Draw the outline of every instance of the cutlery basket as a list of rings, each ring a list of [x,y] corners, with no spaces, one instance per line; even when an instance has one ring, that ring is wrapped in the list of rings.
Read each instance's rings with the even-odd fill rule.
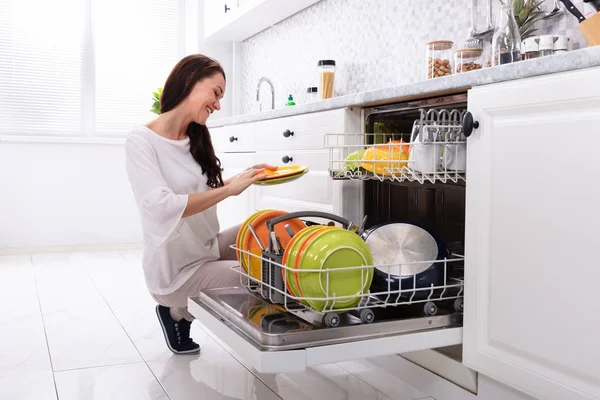
[[[286,214],[272,219],[265,223],[269,232],[269,242],[267,247],[262,253],[261,268],[262,284],[260,290],[260,295],[275,304],[284,304],[288,301],[286,297],[286,285],[282,270],[277,266],[282,264],[283,255],[285,250],[278,245],[274,229],[275,225],[296,218],[320,218],[340,223],[346,229],[350,229],[353,225],[351,222],[337,215],[322,212],[310,211],[300,211]]]

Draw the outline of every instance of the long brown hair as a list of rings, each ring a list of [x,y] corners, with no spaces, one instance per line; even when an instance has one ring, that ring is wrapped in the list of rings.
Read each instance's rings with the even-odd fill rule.
[[[177,63],[169,75],[164,86],[160,102],[160,110],[161,114],[172,110],[188,97],[197,82],[220,73],[225,79],[225,74],[221,65],[215,60],[201,54],[193,54],[185,57]],[[212,188],[223,187],[220,160],[216,157],[209,131],[206,126],[193,122],[188,125],[186,132],[190,140],[190,152],[197,163],[201,166],[203,174],[207,175],[207,185]]]

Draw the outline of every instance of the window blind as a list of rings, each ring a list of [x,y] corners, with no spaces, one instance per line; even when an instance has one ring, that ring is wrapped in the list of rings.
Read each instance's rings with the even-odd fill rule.
[[[134,124],[149,121],[154,115],[149,111],[152,103],[152,92],[163,85],[171,69],[184,53],[184,0],[0,0],[0,134],[49,135],[67,136],[72,135],[124,136]]]
[[[0,134],[25,134],[34,135],[45,134],[76,135],[81,133],[81,121],[83,90],[83,44],[85,16],[85,2],[80,0],[0,0]]]
[[[146,122],[154,116],[149,111],[152,104],[152,92],[163,85],[170,71],[183,54],[184,38],[182,33],[183,29],[182,0],[95,0],[93,6],[93,23],[95,57],[95,135],[117,135],[126,134],[133,124]]]

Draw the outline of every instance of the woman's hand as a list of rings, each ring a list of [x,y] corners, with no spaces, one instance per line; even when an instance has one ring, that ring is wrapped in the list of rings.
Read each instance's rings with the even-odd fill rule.
[[[264,173],[265,168],[250,168],[237,175],[228,183],[227,187],[231,196],[236,196],[240,194],[255,182],[265,178],[268,175]]]
[[[278,167],[262,163],[264,164],[258,164],[248,168],[241,173],[224,180],[224,186],[227,186],[240,176],[240,175],[245,173],[251,170],[269,170],[274,171],[278,169]]]
[[[251,167],[246,170],[255,169],[264,169],[274,171],[278,169],[278,167],[264,163],[262,164],[258,164]]]

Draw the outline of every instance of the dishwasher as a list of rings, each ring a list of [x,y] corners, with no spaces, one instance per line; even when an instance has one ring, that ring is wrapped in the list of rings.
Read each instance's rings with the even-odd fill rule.
[[[460,361],[463,305],[466,167],[447,160],[458,155],[459,147],[466,154],[466,139],[463,128],[467,105],[467,93],[462,93],[365,108],[361,111],[362,133],[327,133],[324,144],[329,152],[329,174],[332,179],[347,188],[343,209],[359,221],[350,221],[343,216],[311,211],[292,213],[268,221],[266,225],[270,232],[268,243],[261,244],[262,255],[235,248],[243,257],[260,259],[261,277],[258,281],[239,266],[235,268],[240,274],[240,287],[202,290],[198,297],[189,299],[189,309],[217,338],[221,338],[254,369],[260,372],[291,372],[320,364],[387,354],[436,349],[442,354]],[[417,282],[417,262],[389,263],[369,267],[389,274],[382,280],[389,283],[360,292],[361,302],[351,307],[334,307],[339,299],[334,296],[319,299],[326,304],[318,311],[288,291],[286,275],[294,271],[282,262],[283,251],[272,227],[285,222],[286,218],[300,218],[308,225],[338,225],[359,235],[366,241],[379,227],[391,224],[416,226],[434,236],[437,243],[443,243],[446,254],[425,262],[436,267],[438,279],[423,285]],[[384,149],[410,147],[406,157],[383,156],[383,160],[374,158],[365,163],[354,161],[356,152],[378,151]],[[390,271],[405,271],[412,273],[410,280],[401,272],[402,279],[396,287]],[[437,167],[429,170],[426,164],[429,158],[435,159]],[[329,271],[321,270],[325,275],[326,287],[329,281]],[[391,247],[385,251],[395,253]]]

